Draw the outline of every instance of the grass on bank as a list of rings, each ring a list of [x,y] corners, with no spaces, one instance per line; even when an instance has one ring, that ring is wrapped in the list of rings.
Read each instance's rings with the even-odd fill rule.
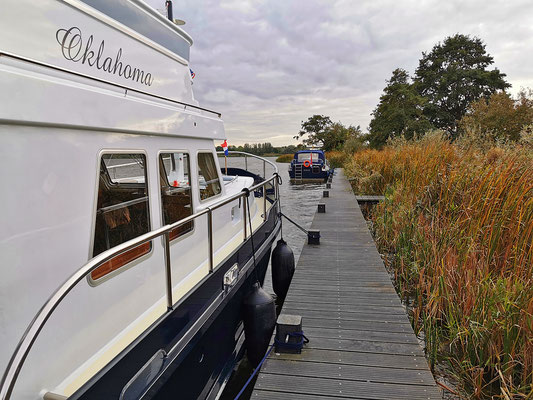
[[[533,149],[530,144],[480,149],[470,144],[453,144],[434,134],[417,142],[400,142],[380,150],[365,150],[344,158],[346,171],[355,191],[362,194],[386,195],[386,200],[377,206],[373,214],[376,239],[382,252],[389,254],[397,283],[403,297],[413,301],[413,321],[416,331],[424,330],[429,361],[433,367],[436,361],[447,361],[467,396],[474,398],[533,398]]]
[[[281,155],[276,158],[276,162],[281,163],[290,163],[294,157],[294,154],[292,153],[290,154],[285,154]]]

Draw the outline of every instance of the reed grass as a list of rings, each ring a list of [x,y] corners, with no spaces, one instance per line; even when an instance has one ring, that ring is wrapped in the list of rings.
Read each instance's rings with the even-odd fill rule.
[[[326,157],[329,162],[331,167],[335,168],[340,167],[342,167],[346,158],[346,154],[344,152],[340,151],[330,151],[326,152]]]
[[[276,158],[276,162],[283,163],[289,163],[293,160],[294,156],[294,154],[282,154]]]
[[[438,362],[446,362],[458,380],[465,397],[514,399],[533,398],[533,151],[531,146],[493,147],[487,150],[450,143],[438,135],[431,135],[416,142],[399,141],[379,150],[366,150],[356,153],[345,160],[345,169],[356,193],[385,195],[385,200],[376,207],[373,216],[376,239],[382,252],[389,253],[397,285],[403,297],[413,302],[412,320],[416,332],[424,331],[428,358],[432,367]]]

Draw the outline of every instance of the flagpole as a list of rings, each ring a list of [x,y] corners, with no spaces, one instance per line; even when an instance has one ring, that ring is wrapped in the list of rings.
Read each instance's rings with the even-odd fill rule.
[[[225,172],[226,176],[228,174],[227,169],[227,157],[225,154]]]

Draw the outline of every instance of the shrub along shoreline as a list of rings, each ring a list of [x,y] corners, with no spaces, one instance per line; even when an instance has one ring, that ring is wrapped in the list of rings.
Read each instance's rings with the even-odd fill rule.
[[[437,135],[429,135],[416,142],[397,141],[381,150],[364,150],[349,156],[339,154],[329,155],[330,159],[343,157],[345,170],[356,193],[385,195],[386,199],[375,208],[373,218],[376,240],[381,252],[392,254],[391,265],[401,296],[414,302],[412,319],[415,331],[424,330],[428,357],[432,368],[437,361],[447,362],[466,396],[476,398],[533,398],[533,149],[531,144],[481,148],[467,144],[453,144]]]

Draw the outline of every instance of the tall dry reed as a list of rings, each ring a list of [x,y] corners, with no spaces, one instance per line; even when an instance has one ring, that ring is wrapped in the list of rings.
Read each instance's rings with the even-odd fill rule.
[[[533,152],[529,146],[498,147],[482,151],[473,147],[452,144],[438,136],[433,135],[416,142],[398,142],[380,151],[368,150],[356,153],[345,164],[346,172],[356,192],[367,194],[384,194],[386,198],[373,213],[375,231],[378,243],[384,252],[390,253],[396,280],[402,296],[414,300],[413,319],[415,330],[424,331],[428,356],[432,365],[439,360],[447,361],[462,384],[462,388],[471,398],[533,398]]]

